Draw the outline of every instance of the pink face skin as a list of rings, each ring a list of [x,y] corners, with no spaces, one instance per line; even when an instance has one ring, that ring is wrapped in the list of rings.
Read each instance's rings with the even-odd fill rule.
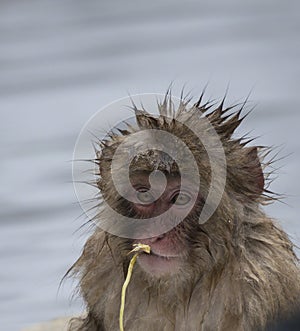
[[[150,194],[148,176],[144,175],[137,175],[132,182],[136,192],[136,203],[133,203],[133,207],[137,215],[146,218],[157,216],[162,214],[172,207],[173,209],[172,214],[176,217],[187,214],[187,211],[191,210],[193,203],[197,197],[197,193],[191,189],[192,183],[189,188],[184,187],[180,189],[180,179],[177,177],[169,177],[167,180],[167,185],[162,195],[157,199]],[[138,261],[143,270],[155,276],[161,276],[166,274],[175,273],[178,271],[182,263],[185,250],[182,238],[180,241],[179,229],[175,227],[170,231],[164,234],[154,237],[134,241],[134,243],[140,243],[149,245],[152,249],[150,254],[143,253],[138,256]],[[155,193],[155,184],[151,188]]]

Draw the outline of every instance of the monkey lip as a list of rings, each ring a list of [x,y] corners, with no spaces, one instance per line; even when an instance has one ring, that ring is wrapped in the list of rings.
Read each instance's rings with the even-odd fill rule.
[[[156,257],[168,259],[177,258],[179,257],[179,255],[171,254],[161,254],[151,251],[150,256],[152,255]]]
[[[179,269],[180,263],[180,257],[179,255],[161,254],[156,253],[152,251],[150,254],[144,253],[140,254],[138,258],[139,265],[141,266],[143,270],[152,275],[157,276],[161,276],[165,274],[175,273]]]

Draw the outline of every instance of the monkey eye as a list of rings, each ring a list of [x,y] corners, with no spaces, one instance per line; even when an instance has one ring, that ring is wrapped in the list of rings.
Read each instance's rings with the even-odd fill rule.
[[[139,201],[144,204],[150,204],[154,202],[155,200],[151,193],[149,191],[145,190],[140,190],[139,192],[138,190],[136,196]]]
[[[191,201],[191,199],[190,195],[189,195],[185,193],[179,193],[175,195],[172,199],[172,203],[179,206],[183,206],[187,204]]]

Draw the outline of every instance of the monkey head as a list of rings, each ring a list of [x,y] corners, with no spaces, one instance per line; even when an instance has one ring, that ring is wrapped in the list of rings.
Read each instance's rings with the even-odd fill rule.
[[[124,260],[132,244],[140,242],[151,246],[151,255],[141,254],[138,259],[139,265],[145,272],[158,277],[170,274],[177,274],[192,269],[198,275],[220,262],[220,256],[226,264],[223,251],[233,245],[231,239],[239,221],[238,215],[243,204],[255,209],[259,203],[267,199],[262,169],[257,147],[248,147],[246,140],[233,137],[233,133],[242,121],[241,114],[244,104],[237,111],[230,111],[235,107],[224,108],[224,100],[212,112],[210,103],[201,104],[202,96],[198,102],[192,105],[182,99],[176,111],[172,105],[171,96],[167,95],[159,106],[159,115],[152,115],[144,109],[139,109],[134,105],[136,125],[126,124],[126,129],[118,128],[111,131],[107,137],[100,142],[96,160],[99,170],[97,183],[105,208],[101,208],[95,220],[101,225],[102,220],[109,220],[111,227],[120,229],[121,236],[117,237],[107,234],[110,239],[119,242]]]

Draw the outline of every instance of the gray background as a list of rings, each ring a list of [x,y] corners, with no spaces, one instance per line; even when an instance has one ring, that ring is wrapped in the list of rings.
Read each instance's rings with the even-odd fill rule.
[[[208,97],[221,98],[230,83],[228,102],[241,101],[252,90],[250,101],[258,105],[239,130],[242,134],[249,131],[251,136],[259,136],[257,143],[282,147],[281,156],[291,154],[277,164],[282,167],[272,189],[277,192],[289,194],[284,203],[276,203],[268,207],[268,213],[279,219],[296,244],[300,245],[299,204],[299,107],[300,103],[298,93],[300,74],[299,1],[222,0],[212,1],[107,1],[1,0],[0,5],[0,165],[1,182],[0,190],[0,329],[7,331],[19,330],[32,323],[78,312],[83,308],[80,300],[71,301],[73,283],[68,280],[58,292],[59,282],[64,273],[77,257],[88,234],[87,230],[76,231],[85,220],[73,192],[71,172],[71,163],[74,144],[81,128],[91,115],[107,104],[128,94],[152,92],[163,93],[171,81],[175,82],[174,94],[185,84],[197,96],[208,81]]]

